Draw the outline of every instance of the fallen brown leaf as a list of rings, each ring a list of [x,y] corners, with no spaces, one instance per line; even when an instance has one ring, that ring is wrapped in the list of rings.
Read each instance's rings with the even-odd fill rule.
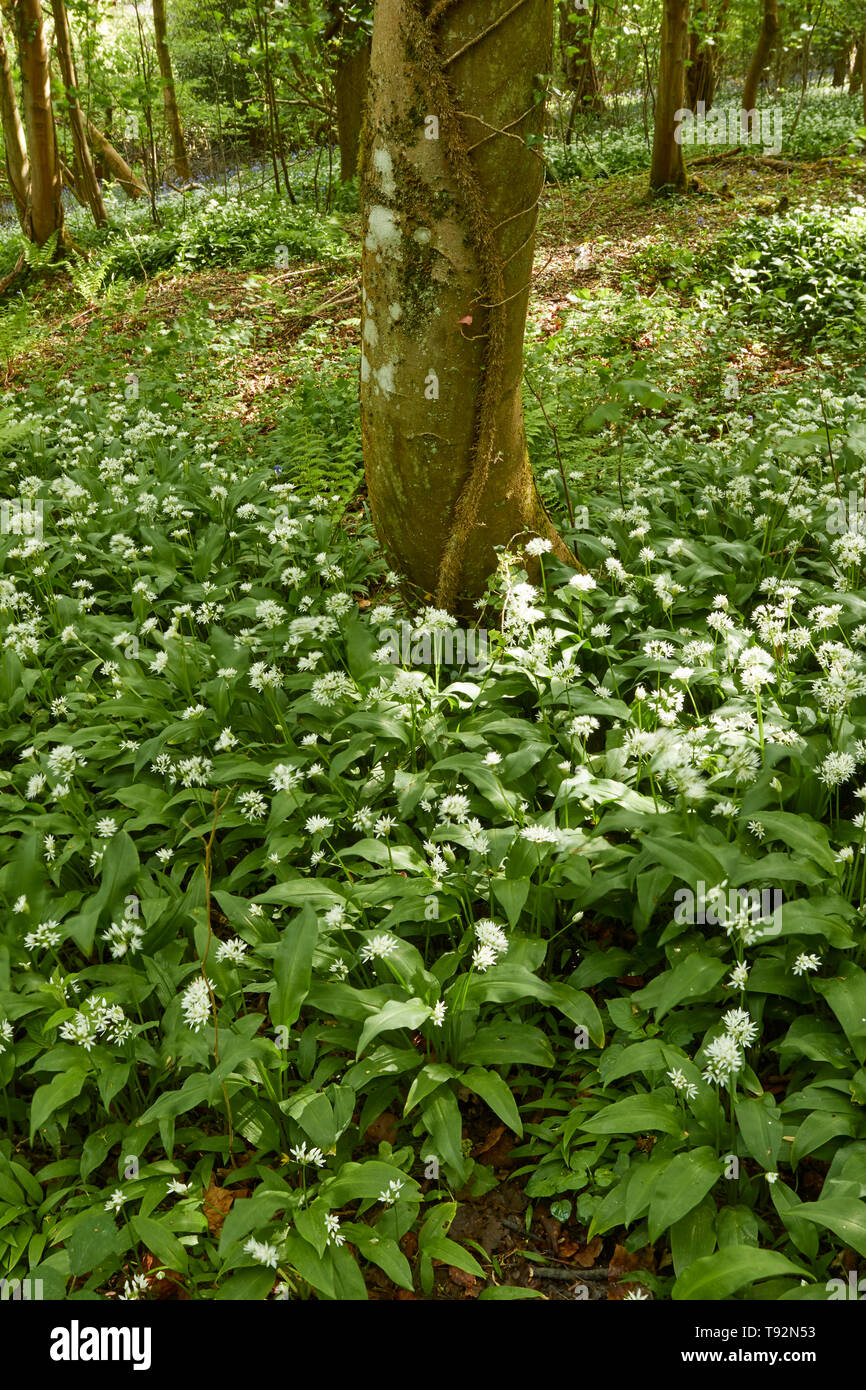
[[[397,1117],[393,1114],[386,1111],[378,1117],[367,1129],[365,1137],[370,1143],[379,1143],[384,1141],[394,1146],[397,1139]]]
[[[417,1235],[413,1231],[409,1231],[404,1234],[399,1243],[402,1250],[408,1259],[414,1258],[417,1253],[418,1247]]]
[[[212,1177],[210,1184],[203,1197],[203,1210],[206,1218],[209,1234],[214,1235],[219,1235],[227,1215],[234,1201],[247,1196],[249,1189],[240,1187],[235,1189],[221,1188],[216,1184]]]
[[[502,1124],[493,1128],[485,1137],[483,1141],[472,1150],[473,1156],[478,1156],[487,1153],[496,1146],[505,1132],[505,1128]]]
[[[574,1255],[574,1262],[584,1269],[592,1267],[595,1264],[603,1246],[603,1242],[602,1237],[596,1235],[590,1243],[581,1249],[576,1251]]]
[[[624,1245],[617,1244],[609,1262],[610,1277],[612,1280],[636,1269],[652,1267],[653,1259],[652,1247],[644,1247],[642,1251],[629,1252]],[[650,1256],[647,1261],[647,1252]]]
[[[160,1268],[160,1262],[149,1250],[145,1250],[141,1262],[142,1268],[148,1279],[148,1286],[151,1297],[157,1301],[171,1300],[189,1301],[190,1295],[183,1283],[183,1276],[177,1271]],[[159,1272],[150,1273],[155,1270]]]
[[[561,1223],[550,1215],[542,1211],[539,1213],[540,1223],[545,1233],[550,1251],[554,1254],[558,1254],[558,1239],[561,1229]]]

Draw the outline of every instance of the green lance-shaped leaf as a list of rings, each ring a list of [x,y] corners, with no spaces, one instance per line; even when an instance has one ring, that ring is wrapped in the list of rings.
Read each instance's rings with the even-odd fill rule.
[[[741,1289],[751,1285],[759,1280],[788,1275],[799,1280],[808,1277],[808,1271],[777,1252],[745,1246],[733,1246],[697,1260],[677,1279],[672,1291],[674,1301],[695,1300],[724,1300]]]
[[[291,1027],[296,1021],[311,984],[313,955],[318,935],[318,924],[315,912],[308,904],[285,931],[274,957],[274,976],[275,984],[270,996],[269,1012],[272,1024]]]

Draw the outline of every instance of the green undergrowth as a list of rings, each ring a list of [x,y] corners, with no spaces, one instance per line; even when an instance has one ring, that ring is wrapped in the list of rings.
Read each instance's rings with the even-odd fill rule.
[[[110,227],[96,232],[85,209],[75,207],[67,212],[68,231],[79,247],[79,255],[68,264],[72,283],[85,301],[103,295],[118,283],[145,280],[170,269],[182,274],[211,267],[230,267],[234,269],[284,268],[297,262],[312,261],[335,267],[350,264],[357,255],[347,228],[344,214],[324,214],[308,203],[294,204],[270,190],[247,193],[242,197],[212,187],[159,202],[159,225],[154,225],[147,200],[130,203],[118,192],[108,199]],[[7,226],[0,237],[0,266],[10,271],[23,248],[36,267],[51,261],[51,249],[34,253],[15,227]]]
[[[812,88],[798,116],[800,91],[783,92],[775,99],[763,93],[756,109],[765,116],[767,137],[750,146],[758,156],[766,151],[776,157],[815,160],[835,155],[840,161],[855,160],[862,142],[857,133],[863,129],[862,98],[831,88]],[[647,126],[639,104],[578,117],[570,141],[552,139],[545,147],[549,180],[565,183],[575,179],[599,179],[650,168],[653,136],[651,112]],[[739,129],[741,91],[722,88],[706,116],[710,133],[707,139],[684,143],[685,160],[717,154],[743,143]],[[713,115],[713,107],[726,113],[723,127]]]

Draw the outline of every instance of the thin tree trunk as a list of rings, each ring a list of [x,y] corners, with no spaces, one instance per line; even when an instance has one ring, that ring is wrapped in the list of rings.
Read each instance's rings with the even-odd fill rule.
[[[136,56],[136,72],[141,81],[141,108],[145,123],[147,139],[142,141],[142,154],[153,225],[159,225],[159,214],[156,199],[160,176],[157,146],[155,137],[151,96],[152,65],[150,47],[144,31],[138,0],[133,0],[139,44],[139,50]]]
[[[35,245],[43,246],[58,232],[58,247],[66,240],[62,198],[62,183],[51,95],[49,58],[45,38],[40,0],[16,0],[15,7],[24,125],[30,164],[30,202],[25,230]]]
[[[650,188],[656,191],[667,188],[685,189],[687,182],[686,168],[681,143],[676,139],[677,129],[676,113],[683,109],[685,94],[685,59],[688,23],[688,0],[664,0],[660,40],[659,72],[656,97],[653,150],[650,177]]]
[[[340,151],[340,178],[344,182],[353,178],[357,174],[361,130],[369,69],[370,55],[369,44],[365,43],[338,61],[334,74],[338,138]]]
[[[273,78],[269,33],[268,10],[260,5],[259,0],[255,0],[255,17],[257,32],[264,59],[264,85],[269,117],[271,145],[276,191],[280,193],[280,183],[277,162],[278,158],[290,202],[295,203],[296,199],[290,183],[279,117],[278,105]]]
[[[819,22],[824,5],[824,0],[820,0],[817,13],[808,32],[804,46],[802,69],[802,84],[800,97],[794,119],[787,136],[789,142],[793,141],[805,100],[808,83],[809,62],[812,40],[816,28]]]
[[[109,140],[95,125],[89,118],[85,117],[85,122],[88,135],[94,150],[113,179],[119,183],[126,195],[133,199],[147,196],[147,189]]]
[[[578,110],[601,112],[604,108],[600,82],[593,52],[593,39],[599,16],[598,4],[595,0],[591,14],[572,17],[572,5],[569,0],[560,0],[559,11],[559,30],[563,72],[564,77],[573,95],[573,100],[566,140],[568,144]]]
[[[55,45],[65,89],[66,104],[75,153],[76,175],[76,195],[86,200],[97,226],[104,226],[109,221],[93,164],[87,138],[84,117],[78,100],[77,85],[70,34],[64,0],[51,0],[55,32]]]
[[[295,203],[296,199],[290,183],[279,112],[279,108],[271,65],[267,15],[266,13],[264,23],[266,43],[266,75],[269,97],[273,114],[273,124],[276,146],[285,185],[291,203]]]
[[[277,160],[277,145],[272,96],[268,73],[268,52],[265,45],[258,1],[256,0],[255,6],[256,28],[258,43],[265,56],[265,73],[263,79],[268,125],[268,138],[276,192],[279,194],[281,188],[279,166]]]
[[[857,41],[854,59],[849,82],[849,94],[855,95],[861,86],[864,61],[864,53],[866,53],[866,35]]]
[[[30,193],[29,168],[24,129],[20,116],[12,71],[3,28],[0,22],[0,117],[2,121],[6,170],[19,222],[22,228],[26,230]]]
[[[163,86],[164,113],[169,130],[176,173],[180,180],[190,182],[192,178],[183,130],[178,109],[172,64],[168,40],[164,0],[152,0],[152,6],[157,57]]]
[[[61,158],[60,163],[61,174],[64,187],[68,189],[73,195],[80,206],[87,208],[89,205],[80,190],[73,171],[71,171]]]
[[[743,92],[743,110],[748,112],[756,108],[759,83],[763,72],[777,38],[779,27],[778,0],[764,0],[764,10],[761,29],[756,47],[747,75]]]
[[[361,160],[361,186],[365,234],[362,268],[361,416],[371,513],[385,551],[412,583],[434,594],[439,606],[453,610],[462,597],[479,594],[497,563],[496,547],[514,545],[526,531],[549,540],[556,556],[575,563],[542,506],[529,462],[522,409],[523,345],[543,164],[524,139],[540,135],[544,117],[534,75],[551,70],[554,0],[477,6],[472,0],[436,0],[425,16],[417,0],[378,0],[375,12],[368,103]]]

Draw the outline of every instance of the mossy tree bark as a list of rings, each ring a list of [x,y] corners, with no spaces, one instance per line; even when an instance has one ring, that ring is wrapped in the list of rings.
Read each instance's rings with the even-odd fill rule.
[[[164,0],[152,0],[152,7],[157,54],[163,88],[164,111],[172,146],[173,160],[178,178],[186,182],[191,181],[191,173],[184,134],[177,102],[173,70],[168,40]]]
[[[365,235],[362,272],[361,410],[367,481],[373,519],[384,548],[398,569],[448,610],[482,591],[497,562],[495,550],[527,531],[549,540],[560,559],[575,562],[540,503],[527,452],[522,405],[522,353],[543,165],[531,146],[542,130],[543,99],[535,75],[552,70],[553,0],[377,0],[361,168]]]
[[[62,198],[62,181],[51,95],[49,58],[45,37],[40,0],[13,0],[21,80],[23,117],[30,168],[29,203],[24,231],[36,245],[43,246],[58,232],[58,249],[66,240]]]
[[[743,92],[743,110],[750,111],[755,110],[760,79],[769,59],[778,34],[779,27],[778,0],[764,0],[764,8],[761,28],[756,47],[747,75]]]
[[[685,65],[688,24],[689,0],[663,0],[658,80],[654,124],[654,136],[650,180],[650,189],[657,191],[668,188],[685,189],[687,182],[686,168],[681,143],[676,139],[677,129],[676,113],[683,108],[685,93]]]
[[[54,20],[55,44],[65,91],[65,99],[75,154],[75,186],[78,194],[89,206],[96,225],[103,226],[107,224],[108,217],[94,168],[86,133],[84,116],[78,99],[77,84],[68,19],[63,0],[51,0]]]
[[[4,30],[0,21],[0,117],[2,124],[6,172],[20,225],[26,231],[28,223],[30,194],[29,167],[24,128],[20,115]]]

